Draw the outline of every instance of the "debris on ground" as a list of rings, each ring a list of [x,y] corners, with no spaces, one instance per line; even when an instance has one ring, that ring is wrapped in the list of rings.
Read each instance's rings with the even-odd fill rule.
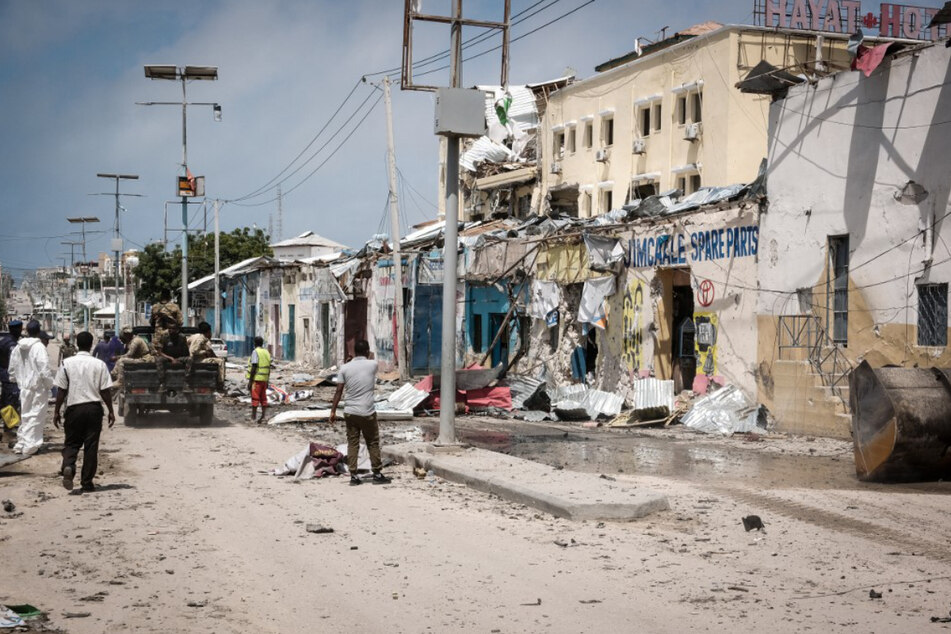
[[[694,402],[690,410],[682,417],[682,423],[686,428],[705,433],[729,436],[735,433],[746,433],[754,431],[759,427],[765,429],[765,416],[761,414],[760,406],[752,405],[738,388],[732,385],[728,385]]]
[[[280,476],[293,475],[295,480],[301,480],[346,474],[345,455],[335,448],[312,442],[300,452],[287,459],[283,465],[270,470],[268,474]]]
[[[872,588],[869,592],[869,598],[872,599],[881,599],[883,595],[882,594],[882,593],[877,591],[873,589]]]
[[[2,501],[2,507],[5,512],[11,513],[15,510],[16,506],[11,500],[6,499]]]
[[[310,533],[319,534],[328,534],[334,532],[333,528],[317,524],[312,524],[308,523],[305,528],[306,532]]]
[[[763,531],[765,530],[765,526],[760,517],[756,515],[750,515],[742,518],[742,521],[745,531],[758,530]]]

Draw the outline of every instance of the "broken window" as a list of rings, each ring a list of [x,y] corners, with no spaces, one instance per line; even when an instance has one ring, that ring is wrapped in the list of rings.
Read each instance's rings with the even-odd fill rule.
[[[576,127],[572,126],[567,128],[566,140],[567,152],[573,154],[576,150]]]
[[[659,189],[657,181],[634,181],[631,185],[629,200],[643,200],[643,199],[657,194]]]
[[[702,97],[700,92],[691,93],[692,109],[692,122],[702,122]]]
[[[691,193],[695,192],[701,188],[701,177],[699,173],[690,176],[690,185]]]
[[[687,120],[687,100],[685,95],[679,95],[677,101],[677,110],[676,114],[679,125],[685,125]]]
[[[948,311],[948,283],[940,283],[936,284],[917,284],[918,296],[918,328],[917,341],[919,346],[943,347],[947,345]]]
[[[593,145],[593,124],[591,120],[584,122],[583,141],[583,146],[590,149]]]

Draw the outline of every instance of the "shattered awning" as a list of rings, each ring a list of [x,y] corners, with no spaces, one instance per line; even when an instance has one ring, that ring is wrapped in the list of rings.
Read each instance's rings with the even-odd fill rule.
[[[803,78],[795,76],[784,70],[774,66],[765,60],[762,60],[749,72],[745,78],[735,85],[741,92],[755,94],[770,94],[784,90],[793,85],[804,82]]]

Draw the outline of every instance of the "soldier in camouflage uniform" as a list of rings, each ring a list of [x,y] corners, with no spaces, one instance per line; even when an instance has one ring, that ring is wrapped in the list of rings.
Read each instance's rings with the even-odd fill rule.
[[[154,330],[152,341],[153,354],[158,358],[159,356],[156,351],[161,351],[168,340],[168,330],[174,323],[180,329],[183,324],[183,318],[182,311],[176,303],[170,300],[168,293],[164,291],[161,301],[154,306],[151,315],[150,322]]]
[[[217,357],[210,343],[211,327],[209,323],[203,321],[197,325],[198,332],[188,338],[189,351],[190,355],[187,364],[187,373],[189,377],[194,374],[194,363],[201,363],[215,364],[218,369],[218,377],[217,386],[218,390],[223,390],[224,386],[225,370],[224,360]]]
[[[119,392],[123,383],[123,369],[126,364],[137,362],[147,362],[153,360],[148,343],[140,337],[134,334],[131,327],[126,326],[122,328],[119,337],[120,341],[126,346],[127,352],[123,355],[119,357],[111,374],[114,381],[114,392]]]

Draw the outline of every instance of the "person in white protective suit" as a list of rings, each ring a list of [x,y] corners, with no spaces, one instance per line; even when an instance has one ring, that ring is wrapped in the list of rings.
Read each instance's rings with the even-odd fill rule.
[[[13,453],[29,455],[36,453],[43,444],[43,435],[53,377],[46,348],[41,340],[42,331],[39,322],[32,320],[26,325],[27,337],[21,338],[11,354],[9,372],[11,380],[16,382],[20,390],[21,408],[21,420]]]

